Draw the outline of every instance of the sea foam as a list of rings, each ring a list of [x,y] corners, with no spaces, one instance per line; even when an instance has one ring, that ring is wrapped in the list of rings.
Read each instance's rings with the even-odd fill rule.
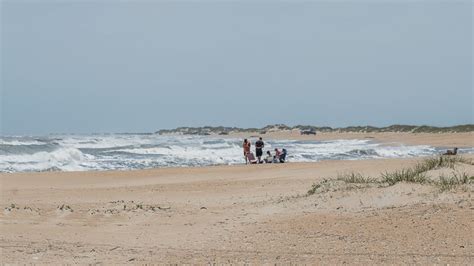
[[[176,136],[107,134],[109,135],[58,135],[43,137],[0,137],[0,172],[59,171],[118,170],[141,169],[163,167],[179,167],[240,164],[244,163],[241,139],[211,137],[203,136]],[[424,145],[407,146],[398,143],[380,144],[367,139],[357,140],[307,141],[289,140],[270,140],[265,142],[265,151],[269,150],[273,153],[274,148],[287,149],[288,153],[288,160],[292,162],[313,162],[323,160],[350,160],[392,158],[402,158],[433,155],[441,153],[441,149]],[[474,148],[460,149],[459,153],[474,153]]]

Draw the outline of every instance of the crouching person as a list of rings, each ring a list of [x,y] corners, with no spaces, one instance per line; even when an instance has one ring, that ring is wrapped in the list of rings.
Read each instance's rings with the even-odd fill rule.
[[[282,149],[282,151],[279,157],[279,162],[281,163],[285,163],[287,154],[287,150],[286,149]]]
[[[273,159],[273,155],[272,157],[270,150],[269,152],[268,150],[266,154],[268,155],[264,158],[265,163],[272,163]]]

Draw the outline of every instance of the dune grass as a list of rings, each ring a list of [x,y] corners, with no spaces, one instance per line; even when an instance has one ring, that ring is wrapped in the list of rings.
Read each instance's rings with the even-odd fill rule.
[[[382,181],[388,183],[389,185],[393,185],[399,182],[403,182],[418,183],[422,184],[432,182],[426,177],[426,172],[437,169],[442,168],[448,168],[455,169],[455,165],[459,163],[464,164],[468,164],[473,165],[472,160],[467,159],[460,156],[438,156],[440,157],[429,158],[422,161],[411,168],[405,168],[400,170],[396,170],[391,172],[387,172],[383,173],[381,177]]]
[[[472,183],[470,182],[474,183],[474,176],[469,176],[469,175],[465,173],[453,172],[453,176],[446,176],[442,175],[439,177],[439,181],[435,184],[440,188],[441,191],[447,191],[452,189],[456,187],[457,186]]]
[[[346,183],[366,184],[369,183],[375,183],[378,181],[374,178],[373,178],[366,176],[361,175],[363,174],[358,173],[350,172],[352,173],[348,173],[340,175],[337,178],[337,180],[343,181]]]
[[[390,172],[386,172],[381,175],[382,182],[388,183],[390,185],[394,185],[400,182],[419,183],[426,183],[427,179],[426,175],[422,172],[420,173],[413,169],[407,168],[408,169],[395,170],[397,171]]]
[[[411,168],[404,168],[393,171],[389,171],[382,173],[378,179],[362,175],[362,174],[353,172],[338,175],[334,180],[342,181],[347,184],[378,184],[392,186],[398,183],[402,182],[422,184],[429,184],[438,186],[441,191],[447,191],[461,185],[474,183],[474,176],[471,176],[466,173],[454,171],[456,164],[463,164],[474,165],[472,160],[459,156],[438,156],[440,157],[429,158],[425,159]],[[443,175],[439,176],[439,180],[435,181],[429,179],[427,175],[428,171],[434,170],[441,168],[449,168],[453,170],[452,175],[448,176]],[[324,185],[328,184],[330,179],[324,179],[323,181],[313,184],[310,190],[308,190],[307,195],[313,195]]]

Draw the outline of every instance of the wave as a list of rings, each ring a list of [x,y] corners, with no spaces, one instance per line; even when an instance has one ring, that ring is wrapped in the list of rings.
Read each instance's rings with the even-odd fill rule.
[[[73,148],[61,148],[51,151],[43,151],[30,154],[0,155],[0,171],[7,172],[18,172],[41,171],[45,171],[49,169],[56,169],[64,171],[78,171],[85,170],[85,168],[81,166],[81,162],[94,159],[92,157],[84,155],[80,150]]]
[[[0,145],[9,145],[13,146],[24,145],[40,145],[45,143],[40,141],[34,140],[16,140],[0,139]]]
[[[52,144],[42,144],[20,145],[0,144],[0,155],[6,155],[13,154],[11,155],[20,154],[32,154],[43,151],[50,152],[58,148],[58,145]]]
[[[69,135],[49,137],[0,137],[0,172],[55,171],[119,170],[140,169],[160,167],[177,167],[200,166],[224,164],[228,165],[244,163],[241,145],[241,139],[221,138],[198,136],[171,136],[122,134],[120,135]],[[424,145],[410,146],[396,144],[384,145],[368,140],[298,141],[294,140],[265,141],[265,151],[269,150],[273,152],[275,148],[286,148],[288,152],[288,160],[295,162],[311,162],[325,160],[351,160],[389,158],[404,158],[418,156],[427,156],[442,153],[439,148]],[[464,148],[459,150],[460,153],[474,153],[474,148]]]

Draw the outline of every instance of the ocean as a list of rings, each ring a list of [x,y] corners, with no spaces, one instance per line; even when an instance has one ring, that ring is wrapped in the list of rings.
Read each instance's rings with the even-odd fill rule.
[[[12,173],[18,172],[62,171],[121,170],[143,169],[167,167],[189,167],[219,165],[232,165],[244,163],[243,152],[241,147],[242,139],[202,136],[165,136],[153,134],[98,134],[96,135],[52,135],[39,137],[25,136],[6,136],[0,137],[0,172]],[[302,141],[292,140],[269,140],[265,142],[265,151],[284,148],[288,151],[288,162],[314,162],[324,160],[354,160],[388,158],[405,158],[419,156],[426,156],[440,154],[444,149],[423,145],[408,146],[396,143],[377,143],[369,139],[358,140]],[[459,153],[474,153],[474,148],[459,149]]]

